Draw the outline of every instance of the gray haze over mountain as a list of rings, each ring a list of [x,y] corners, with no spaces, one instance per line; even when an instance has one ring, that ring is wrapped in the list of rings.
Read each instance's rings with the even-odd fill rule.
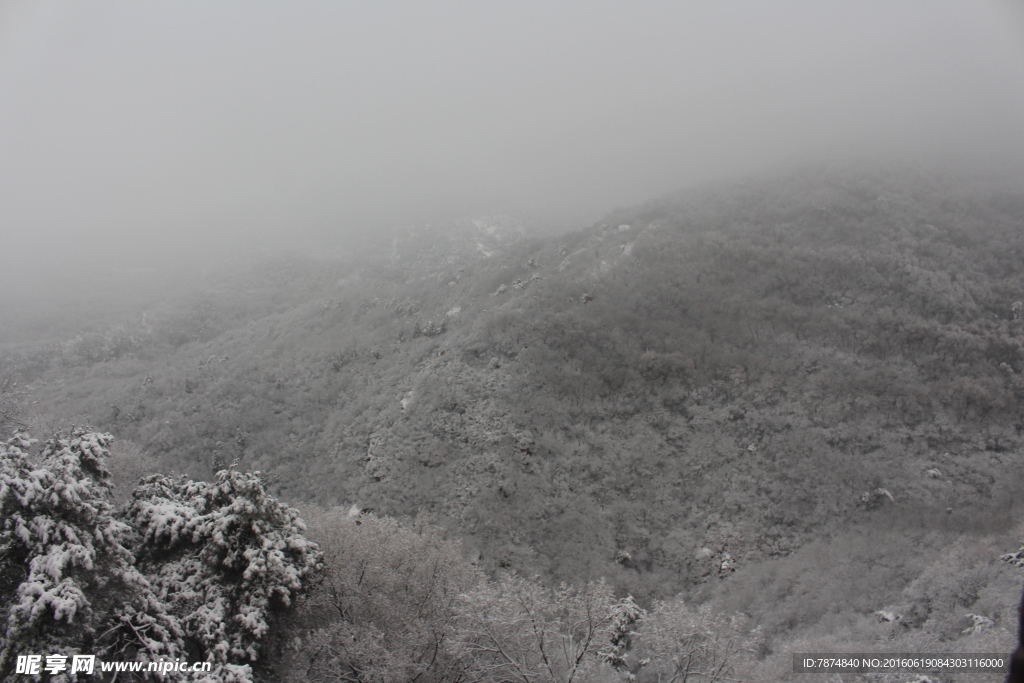
[[[585,224],[610,208],[698,182],[780,165],[850,159],[1011,161],[1024,158],[1024,9],[1010,0],[807,2],[438,2],[339,3],[317,2],[7,2],[0,4],[0,236],[5,261],[54,270],[75,262],[83,278],[100,269],[149,268],[183,256],[347,242],[400,224],[481,211],[504,211],[567,227]]]

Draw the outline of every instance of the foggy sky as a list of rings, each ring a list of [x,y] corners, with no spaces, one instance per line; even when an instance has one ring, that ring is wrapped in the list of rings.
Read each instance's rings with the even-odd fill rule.
[[[929,156],[1024,159],[1024,12],[1014,0],[794,2],[523,2],[210,2],[51,2],[0,2],[0,248],[7,261],[123,267],[158,263],[188,252],[219,253],[239,245],[267,246],[342,239],[443,214],[503,211],[580,227],[607,210],[700,181],[809,160]]]

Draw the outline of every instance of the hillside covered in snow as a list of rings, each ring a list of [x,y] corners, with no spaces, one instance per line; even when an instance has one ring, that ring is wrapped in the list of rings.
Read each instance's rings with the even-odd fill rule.
[[[536,234],[508,216],[480,217],[410,230],[377,250],[340,260],[283,257],[215,274],[121,322],[45,343],[10,345],[2,361],[17,380],[22,412],[93,425],[137,444],[168,470],[208,479],[224,465],[264,472],[274,494],[293,503],[351,506],[438,525],[460,540],[464,555],[488,571],[518,570],[560,580],[603,577],[643,601],[683,592],[771,615],[764,623],[780,632],[828,618],[839,602],[863,615],[894,606],[930,619],[923,581],[933,558],[970,563],[960,543],[983,543],[987,558],[1009,551],[1024,510],[1021,407],[1024,391],[1024,189],[1009,183],[907,171],[814,170],[689,191],[614,212],[597,225],[554,237]],[[951,634],[967,627],[948,615],[1008,593],[1014,579],[993,569],[968,595],[955,595],[936,630]],[[810,597],[786,611],[783,596],[798,585]]]

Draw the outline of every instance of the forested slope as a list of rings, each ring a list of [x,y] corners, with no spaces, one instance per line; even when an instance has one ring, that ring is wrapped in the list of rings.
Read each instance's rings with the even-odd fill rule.
[[[389,515],[423,515],[465,538],[466,552],[487,568],[532,569],[559,578],[607,577],[641,597],[669,594],[830,538],[854,525],[902,525],[915,529],[1007,529],[1020,511],[1024,321],[1013,304],[1024,296],[1024,187],[923,173],[816,170],[691,191],[613,213],[599,225],[555,238],[532,237],[509,218],[494,218],[414,230],[375,255],[339,262],[281,259],[218,280],[106,332],[7,352],[27,390],[24,403],[44,413],[79,419],[138,443],[170,468],[207,478],[222,463],[267,472],[277,493],[287,500],[355,504]]]

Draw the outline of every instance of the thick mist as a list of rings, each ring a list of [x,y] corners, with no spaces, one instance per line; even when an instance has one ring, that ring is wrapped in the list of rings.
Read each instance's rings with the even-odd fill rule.
[[[904,162],[1012,161],[1024,155],[1024,13],[1010,1],[656,3],[652,2],[482,3],[10,2],[0,6],[0,228],[8,278],[8,296],[46,272],[79,285],[100,273],[157,270],[168,264],[287,248],[323,251],[405,224],[483,211],[512,213],[551,227],[577,228],[614,207],[706,180],[805,162],[888,159]]]

